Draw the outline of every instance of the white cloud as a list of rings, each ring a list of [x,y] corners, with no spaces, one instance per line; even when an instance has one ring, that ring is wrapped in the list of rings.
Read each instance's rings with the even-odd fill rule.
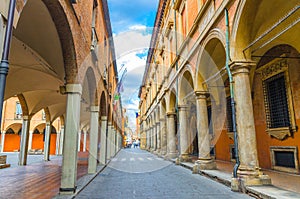
[[[116,55],[117,59],[131,52],[134,52],[145,49],[145,48],[149,48],[151,37],[150,31],[146,30],[140,31],[142,30],[136,31],[138,30],[130,30],[132,31],[124,32],[120,33],[114,36],[114,40]]]
[[[133,25],[129,27],[129,31],[130,30],[145,31],[147,28],[147,26],[138,24],[137,25]]]

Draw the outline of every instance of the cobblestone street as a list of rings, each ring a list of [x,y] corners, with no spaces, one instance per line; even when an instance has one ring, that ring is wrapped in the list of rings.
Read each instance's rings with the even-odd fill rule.
[[[101,173],[81,192],[75,197],[79,199],[94,198],[149,198],[153,199],[158,198],[209,198],[235,198],[239,199],[244,198],[250,198],[249,196],[239,193],[232,192],[229,188],[223,185],[199,175],[190,173],[191,171],[164,160],[147,152],[137,149],[123,149],[111,162],[105,170]]]

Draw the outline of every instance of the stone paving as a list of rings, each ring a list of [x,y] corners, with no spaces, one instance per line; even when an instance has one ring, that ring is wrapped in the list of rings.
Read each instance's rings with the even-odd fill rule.
[[[123,149],[116,157],[112,159],[109,165],[74,198],[81,199],[102,199],[137,198],[154,199],[159,198],[174,199],[178,198],[183,199],[204,198],[214,198],[219,199],[234,198],[238,199],[251,198],[250,196],[244,194],[232,192],[229,188],[221,184],[200,175],[193,175],[190,170],[173,164],[149,153],[138,149]]]
[[[18,153],[7,153],[8,157],[7,163],[12,164],[11,168],[0,169],[0,177],[1,181],[0,186],[0,199],[48,199],[53,197],[58,194],[60,185],[61,177],[61,170],[62,156],[51,156],[49,161],[45,162],[43,159],[43,155],[28,155],[28,162],[27,166],[18,166]],[[83,155],[79,153],[79,159],[77,169],[77,179],[78,179],[87,174],[87,158]]]

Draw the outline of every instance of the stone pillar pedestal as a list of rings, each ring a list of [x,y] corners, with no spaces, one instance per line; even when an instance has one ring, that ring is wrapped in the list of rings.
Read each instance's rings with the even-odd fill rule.
[[[63,150],[62,171],[60,194],[72,194],[76,191],[77,168],[78,141],[78,137],[80,118],[80,104],[81,98],[82,88],[80,84],[66,84],[67,101],[66,114],[65,122],[65,126]]]
[[[253,111],[253,106],[251,96],[251,91],[249,77],[249,72],[250,68],[255,66],[255,62],[233,62],[231,65],[234,83],[234,94],[236,105],[237,133],[238,131],[238,148],[239,152],[240,166],[238,170],[238,175],[239,181],[242,187],[244,186],[255,185],[271,184],[271,179],[267,175],[263,175],[260,170],[258,161],[257,152],[256,136],[255,129]]]
[[[177,157],[176,148],[176,143],[175,120],[175,113],[171,112],[169,113],[167,113],[167,157],[168,159],[172,159]]]
[[[48,161],[50,160],[49,155],[50,157],[50,143],[51,133],[51,129],[52,125],[51,122],[46,122],[45,133],[44,148],[44,161]]]
[[[100,164],[104,165],[106,162],[106,133],[107,122],[107,118],[106,116],[102,116],[101,119],[101,130],[100,147]]]
[[[161,139],[161,155],[163,155],[163,156],[167,154],[167,141],[166,126],[166,122],[164,118],[162,118],[160,119]]]
[[[216,169],[216,165],[215,161],[211,158],[210,153],[210,141],[208,121],[207,105],[207,101],[208,93],[204,92],[195,92],[196,96],[197,116],[197,120],[198,142],[198,159],[195,163],[194,167],[194,172],[196,167],[197,172],[200,170]]]
[[[97,106],[91,106],[90,109],[90,145],[89,150],[88,169],[88,173],[91,174],[96,173],[97,163],[98,145],[98,123],[99,111],[99,107]]]
[[[182,162],[189,161],[191,160],[188,153],[188,147],[189,149],[188,141],[187,124],[187,106],[183,105],[184,106],[179,106],[179,121],[180,125],[179,129],[180,137],[180,143],[179,160]]]
[[[19,154],[19,165],[26,165],[27,163],[28,146],[29,134],[30,121],[31,117],[29,116],[23,116],[22,128],[21,135],[20,151]]]

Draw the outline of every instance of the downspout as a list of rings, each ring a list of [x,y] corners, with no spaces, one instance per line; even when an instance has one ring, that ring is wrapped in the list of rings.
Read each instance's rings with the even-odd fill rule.
[[[13,24],[14,18],[14,14],[16,2],[16,0],[10,0],[8,15],[7,20],[7,24],[4,41],[2,56],[2,59],[0,65],[0,124],[2,121],[2,116],[4,97],[6,81],[6,77],[8,73],[9,67],[9,61],[8,61],[10,46],[11,41]]]
[[[178,131],[180,123],[179,122],[178,102],[178,93],[179,95],[178,90],[179,92],[178,87],[178,76],[176,79],[176,94],[175,111],[177,123],[176,128],[177,128],[176,130]],[[174,23],[175,39],[175,60],[176,58],[178,53],[177,50],[178,52],[177,45],[177,26],[176,9],[174,9]],[[180,148],[180,133],[177,133],[178,145],[178,151]],[[177,60],[175,64],[176,72],[178,71],[178,64]],[[173,6],[175,5],[175,1],[173,0]]]
[[[234,145],[235,149],[236,163],[233,169],[233,177],[236,178],[237,178],[237,172],[238,168],[240,165],[238,149],[238,140],[236,125],[236,114],[234,96],[234,83],[231,71],[229,65],[230,57],[229,30],[229,26],[228,11],[229,10],[225,9],[225,15],[226,33],[226,69],[228,74],[230,86],[230,96],[231,100],[232,116],[233,129],[234,137]]]

